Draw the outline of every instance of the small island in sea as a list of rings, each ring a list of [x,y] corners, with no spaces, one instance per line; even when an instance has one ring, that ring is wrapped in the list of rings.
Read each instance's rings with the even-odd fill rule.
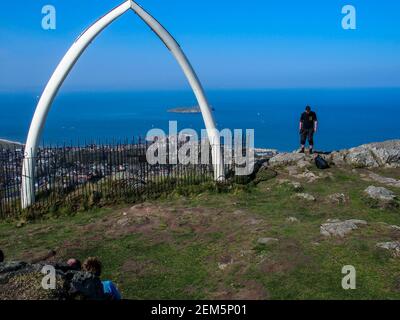
[[[190,114],[197,113],[201,113],[200,107],[199,106],[195,106],[193,107],[180,107],[167,110],[167,112],[172,113],[192,113]],[[211,107],[212,111],[214,111],[214,108]]]

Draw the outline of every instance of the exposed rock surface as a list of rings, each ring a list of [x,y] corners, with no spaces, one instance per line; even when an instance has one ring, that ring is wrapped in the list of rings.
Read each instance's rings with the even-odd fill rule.
[[[310,171],[306,171],[300,174],[294,175],[295,178],[299,179],[303,179],[310,183],[311,183],[321,178],[312,172]]]
[[[400,180],[394,179],[395,178],[384,177],[372,172],[366,177],[376,182],[378,182],[387,186],[400,188]]]
[[[305,160],[306,158],[305,154],[297,153],[281,153],[269,159],[269,165],[272,167],[277,167],[284,166],[293,165],[297,164],[300,160]]]
[[[388,140],[390,141],[366,144],[346,150],[335,151],[329,154],[319,154],[330,163],[336,165],[350,165],[357,168],[395,167],[400,167],[400,140]],[[294,166],[301,169],[305,169],[310,166],[312,166],[314,157],[310,155],[303,154],[297,151],[290,153],[286,152],[275,155],[269,159],[269,166],[273,167]]]
[[[312,163],[309,161],[305,160],[301,160],[297,162],[296,166],[301,169],[308,168],[312,166]]]
[[[228,268],[228,267],[234,263],[234,261],[232,257],[223,257],[223,261],[219,262],[218,263],[218,269],[220,270],[224,270]]]
[[[352,231],[359,228],[357,227],[360,225],[367,225],[367,222],[363,220],[359,220],[353,219],[344,221],[340,221],[340,220],[335,219],[333,220],[328,220],[327,223],[321,225],[320,229],[320,233],[324,236],[330,237],[330,236],[343,238],[344,236],[348,234]]]
[[[346,163],[346,151],[338,151],[340,152],[335,152],[331,153],[329,158],[330,162],[336,165],[337,166],[345,165]]]
[[[279,181],[278,181],[280,185],[286,185],[293,189],[294,191],[298,192],[304,189],[303,188],[300,182],[291,181],[287,179],[279,179]]]
[[[303,199],[307,201],[316,201],[316,199],[313,195],[306,193],[297,193],[295,196],[298,198]]]
[[[275,238],[270,238],[266,237],[268,238],[259,238],[257,242],[259,244],[266,245],[272,243],[278,242],[279,240]]]
[[[347,163],[357,168],[369,167],[370,168],[379,167],[379,164],[373,155],[373,153],[368,149],[358,147],[349,150],[345,158]]]
[[[333,204],[344,204],[348,202],[348,197],[343,193],[336,193],[334,194],[328,195],[327,198],[328,201]]]
[[[381,187],[369,186],[364,192],[371,198],[375,200],[383,201],[385,202],[389,202],[393,201],[396,197],[396,195],[391,191],[383,187]]]
[[[299,174],[299,168],[297,166],[293,165],[285,167],[286,170],[290,176],[294,176],[298,174]]]
[[[383,142],[366,144],[347,150],[338,151],[331,154],[331,160],[335,165],[348,164],[358,168],[364,167],[368,168],[381,167],[400,167],[400,140],[391,140]]]
[[[378,247],[383,249],[390,250],[394,256],[399,257],[400,257],[400,241],[395,241],[393,242],[386,242],[378,243],[377,246]]]

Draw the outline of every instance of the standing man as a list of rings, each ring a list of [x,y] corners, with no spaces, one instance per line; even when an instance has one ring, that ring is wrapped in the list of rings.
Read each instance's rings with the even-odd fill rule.
[[[311,107],[307,106],[305,110],[307,110],[306,111],[302,113],[300,120],[300,127],[301,145],[301,149],[300,153],[304,153],[305,152],[305,148],[306,140],[308,139],[309,144],[309,148],[310,154],[313,154],[314,140],[313,141],[314,134],[317,130],[318,121],[317,120],[317,116],[315,112],[311,111]]]

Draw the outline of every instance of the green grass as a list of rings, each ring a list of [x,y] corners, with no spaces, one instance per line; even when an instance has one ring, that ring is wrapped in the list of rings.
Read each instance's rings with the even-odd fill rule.
[[[278,183],[278,178],[288,178],[284,171],[280,172],[277,178],[262,182],[256,186],[236,188],[227,193],[205,187],[180,190],[167,197],[145,203],[142,208],[132,209],[125,207],[94,210],[71,215],[47,216],[40,220],[34,220],[17,229],[15,221],[0,222],[0,246],[10,260],[29,259],[54,248],[58,253],[56,259],[61,260],[74,256],[83,259],[88,256],[97,256],[102,260],[104,267],[103,277],[115,281],[125,297],[133,299],[204,299],[227,298],[278,299],[400,299],[400,259],[376,247],[377,242],[400,240],[400,232],[395,232],[382,223],[400,225],[400,208],[372,208],[362,193],[367,186],[380,184],[361,180],[358,171],[334,168],[329,170],[331,177],[322,178],[312,183],[301,182],[305,192],[312,194],[317,198],[316,202],[305,202],[294,197],[295,191],[287,185]],[[320,225],[330,218],[366,220],[369,224],[354,231],[343,239],[327,239],[319,234]],[[341,288],[342,268],[346,265],[353,265],[357,272],[357,290],[345,290]],[[345,204],[333,205],[327,201],[327,196],[334,193],[345,193],[350,200]],[[278,238],[279,242],[267,245],[258,245],[257,241],[261,236]],[[400,169],[378,170],[381,175],[399,177]],[[118,226],[118,221],[125,216],[129,217],[131,223],[125,227]],[[287,222],[287,217],[296,217],[300,223]],[[400,189],[389,188],[400,196]]]

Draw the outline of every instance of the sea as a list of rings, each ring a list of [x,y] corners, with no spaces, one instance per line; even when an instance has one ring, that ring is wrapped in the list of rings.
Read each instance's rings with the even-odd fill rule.
[[[310,105],[318,115],[319,129],[315,137],[315,145],[317,150],[330,151],[352,147],[367,143],[400,138],[400,88],[364,88],[360,89],[274,89],[252,90],[205,90],[213,110],[218,129],[254,129],[256,147],[277,149],[281,151],[291,151],[297,149],[299,144],[299,119],[306,105]],[[114,91],[60,92],[54,102],[45,125],[42,140],[45,145],[68,144],[77,144],[97,142],[128,141],[135,137],[145,137],[148,131],[155,128],[163,129],[168,135],[169,121],[177,121],[178,130],[189,128],[198,131],[204,128],[201,114],[169,113],[169,109],[197,106],[196,99],[191,91]],[[25,142],[31,120],[40,94],[39,92],[0,92],[0,139]]]

